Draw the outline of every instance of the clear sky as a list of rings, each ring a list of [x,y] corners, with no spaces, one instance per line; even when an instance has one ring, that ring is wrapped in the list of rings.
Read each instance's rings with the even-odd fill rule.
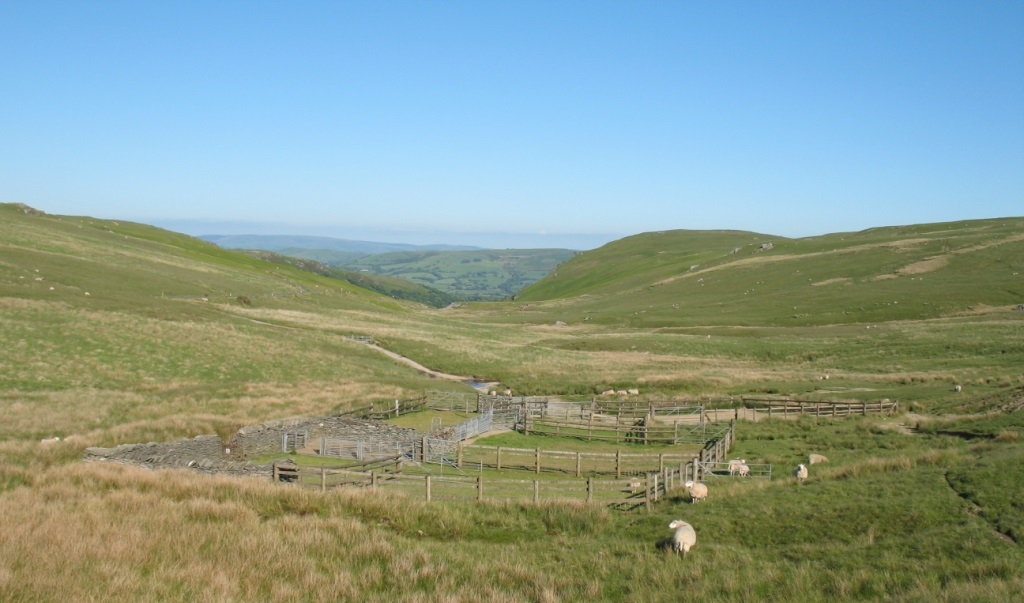
[[[92,1],[0,0],[0,201],[22,202],[48,212],[164,224],[188,234],[239,233],[311,234],[396,242],[587,248],[626,235],[665,229],[736,229],[796,237],[892,225],[1024,215],[1024,2],[909,0],[735,2],[385,1]]]

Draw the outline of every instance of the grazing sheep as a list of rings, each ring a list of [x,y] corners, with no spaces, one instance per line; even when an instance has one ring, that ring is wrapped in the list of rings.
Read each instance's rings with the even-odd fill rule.
[[[698,501],[707,499],[708,493],[708,489],[707,485],[699,482],[687,481],[684,485],[687,489],[691,498],[691,505]]]
[[[644,486],[644,482],[638,477],[632,477],[627,483],[627,485],[631,494],[635,494],[640,488]]]
[[[750,468],[745,462],[740,464],[738,468],[738,473],[741,477],[745,477],[749,476]]]
[[[799,464],[795,469],[792,476],[796,477],[799,482],[802,482],[808,478],[809,473],[807,467],[803,464]]]
[[[733,475],[740,470],[740,467],[745,466],[746,461],[742,459],[733,459],[728,462],[728,468],[730,475]]]
[[[818,454],[809,454],[809,464],[812,464],[829,462],[828,458],[822,455]]]
[[[669,524],[669,528],[675,530],[672,541],[673,549],[676,553],[681,553],[685,556],[691,547],[695,545],[696,541],[696,534],[694,528],[689,524],[682,520],[674,520]]]
[[[44,445],[48,445],[56,443],[60,441],[62,439],[58,436],[57,436],[49,438],[43,439],[39,442]]]
[[[962,386],[960,384],[956,384],[954,387],[954,391],[959,394],[962,390]]]

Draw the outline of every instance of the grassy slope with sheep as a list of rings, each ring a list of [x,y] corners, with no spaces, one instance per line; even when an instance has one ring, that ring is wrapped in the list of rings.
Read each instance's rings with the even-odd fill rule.
[[[1022,246],[1012,233],[1020,219],[888,229],[790,242],[775,238],[773,253],[790,244],[806,248],[806,257],[766,263],[819,271],[814,282],[850,278],[776,293],[785,300],[751,304],[743,292],[767,277],[768,266],[729,265],[730,250],[761,235],[705,233],[676,267],[651,278],[642,261],[623,267],[606,257],[602,286],[540,298],[435,311],[146,226],[85,218],[28,214],[19,206],[0,205],[0,372],[0,524],[0,600],[107,599],[196,600],[694,600],[700,599],[1006,601],[1024,590],[1022,471],[1024,314],[1012,308],[1021,291]],[[607,385],[639,386],[647,400],[773,392],[816,398],[896,398],[925,416],[741,423],[735,457],[776,464],[782,475],[813,451],[830,457],[799,487],[790,479],[711,482],[708,501],[692,506],[681,492],[648,514],[624,514],[579,505],[435,504],[365,491],[322,494],[258,482],[79,463],[84,448],[228,432],[239,425],[299,414],[326,413],[374,401],[416,396],[426,387],[462,387],[426,378],[342,336],[365,333],[437,370],[499,379],[519,390],[589,394]],[[717,262],[721,307],[704,293],[677,291],[659,306],[655,295],[693,277],[654,284]],[[697,528],[698,542],[684,562],[657,547],[671,538],[668,522],[681,516]],[[896,243],[937,232],[956,253],[929,271],[901,274],[899,268],[924,262],[942,245]],[[858,238],[857,262],[835,263],[841,238]],[[808,306],[789,324],[782,312],[793,298]],[[558,270],[566,278],[588,252]],[[967,282],[947,292],[931,282]],[[64,441],[44,446],[39,440],[56,434]],[[641,252],[643,236],[624,240]],[[668,255],[653,245],[646,256]],[[919,316],[904,312],[913,299]]]

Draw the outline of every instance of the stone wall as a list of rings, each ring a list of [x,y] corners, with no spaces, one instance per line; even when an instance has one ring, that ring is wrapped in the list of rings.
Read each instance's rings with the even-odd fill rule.
[[[385,440],[414,442],[419,437],[414,429],[398,427],[382,422],[340,417],[300,417],[241,428],[226,446],[217,435],[203,435],[164,443],[127,444],[112,448],[86,448],[83,459],[88,462],[114,462],[156,468],[183,468],[210,473],[272,477],[271,463],[255,464],[246,460],[253,457],[282,452],[282,436],[287,433],[308,433],[308,445],[319,447],[320,437],[373,441]]]
[[[103,448],[93,447],[85,449],[84,458],[85,462],[111,462],[143,466],[151,469],[162,468],[185,468],[201,472],[247,476],[264,476],[269,479],[272,474],[271,463],[259,465],[251,463],[235,461],[225,458],[222,442],[217,435],[205,435],[192,438],[160,443],[152,442],[144,444],[127,444],[112,448]]]
[[[399,441],[415,441],[418,436],[414,429],[398,427],[382,422],[342,417],[300,417],[244,427],[233,436],[225,448],[225,456],[235,460],[239,460],[282,451],[282,442],[284,434],[306,433],[308,446],[318,447],[321,437],[376,441],[380,440]]]

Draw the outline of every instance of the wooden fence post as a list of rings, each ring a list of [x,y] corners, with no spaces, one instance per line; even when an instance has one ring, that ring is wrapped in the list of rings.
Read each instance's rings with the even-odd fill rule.
[[[478,475],[477,480],[477,501],[483,501],[484,497],[484,492],[483,477]]]
[[[498,446],[496,452],[496,466],[497,470],[501,470],[501,446]]]
[[[541,470],[541,449],[536,447],[535,470],[536,474],[540,474]]]
[[[589,503],[593,502],[594,487],[593,486],[593,476],[588,477],[587,484],[587,502]]]
[[[321,465],[321,491],[324,492],[326,491],[326,467]]]
[[[621,449],[616,449],[616,479],[621,479]]]
[[[431,477],[429,474],[425,476],[425,498],[427,502],[431,502]]]
[[[659,471],[664,472],[665,466],[665,464],[664,453],[660,453],[662,454],[659,454]]]
[[[577,450],[576,457],[576,477],[580,477],[581,475],[581,453]]]
[[[647,474],[645,480],[645,506],[647,511],[651,511],[651,493],[650,474]]]
[[[866,402],[862,402],[862,415],[866,416],[867,414],[867,404]]]
[[[370,474],[371,480],[370,484],[372,490],[377,490],[379,483],[379,477],[376,471],[371,471]]]

